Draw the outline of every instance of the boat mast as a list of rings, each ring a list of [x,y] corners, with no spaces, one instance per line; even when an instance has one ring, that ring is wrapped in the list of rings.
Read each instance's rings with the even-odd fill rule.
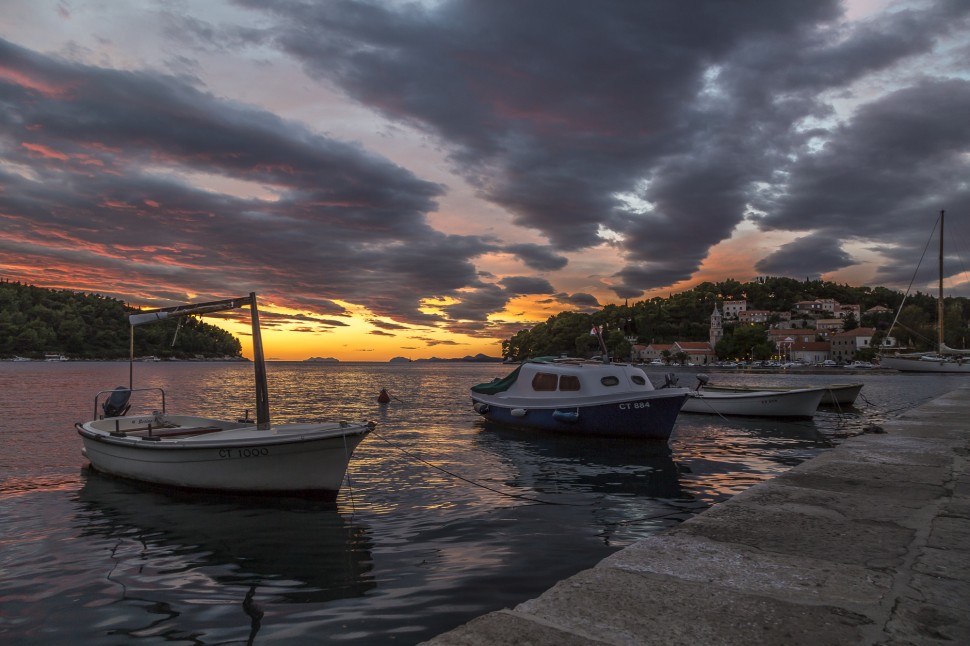
[[[252,291],[248,297],[237,298],[203,303],[182,305],[145,311],[129,315],[129,321],[132,327],[131,359],[133,363],[134,344],[133,335],[134,326],[174,317],[202,314],[225,311],[242,307],[248,304],[251,310],[251,315],[255,376],[257,424],[258,430],[267,430],[271,427],[269,408],[267,379],[257,306],[256,294]],[[131,383],[131,366],[129,379]]]
[[[936,329],[939,336],[939,342],[936,344],[940,354],[943,354],[943,348],[947,346],[943,341],[943,250],[943,215],[946,211],[940,211],[940,294],[939,303],[937,303],[937,324]]]
[[[255,374],[257,426],[257,430],[268,430],[270,426],[270,420],[267,378],[259,322],[256,294],[252,291],[249,296],[250,302]]]

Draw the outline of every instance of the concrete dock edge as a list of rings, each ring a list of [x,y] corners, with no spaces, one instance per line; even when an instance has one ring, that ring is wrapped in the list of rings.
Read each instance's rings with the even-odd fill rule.
[[[884,433],[857,436],[771,480],[755,486],[661,534],[639,541],[512,609],[492,612],[424,643],[435,646],[619,644],[885,644],[970,644],[970,384],[958,388],[883,425]]]

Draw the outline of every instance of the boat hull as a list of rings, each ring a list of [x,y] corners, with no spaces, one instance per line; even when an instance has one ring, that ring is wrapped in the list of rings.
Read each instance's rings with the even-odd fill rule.
[[[781,391],[741,392],[721,392],[707,391],[693,392],[682,408],[683,413],[710,414],[729,416],[772,417],[781,418],[810,418],[814,416],[824,394],[824,388],[808,388],[799,390]]]
[[[820,405],[825,406],[852,406],[863,388],[864,383],[855,383],[853,384],[833,384],[826,387]]]
[[[78,430],[83,442],[83,452],[95,470],[110,475],[161,486],[238,493],[281,493],[335,496],[342,483],[353,451],[371,430],[367,424],[303,424],[283,425],[260,431],[250,426],[214,432],[204,435],[156,439],[134,435],[117,436],[105,431],[105,424],[114,420],[102,420],[81,425]]]
[[[824,392],[819,406],[852,406],[862,390],[864,383],[853,383],[851,384],[832,384],[821,387]],[[703,387],[708,392],[755,392],[774,391],[785,392],[798,389],[790,386],[773,386],[758,388],[751,386],[724,386],[708,384]]]
[[[606,402],[576,403],[553,405],[547,402],[505,401],[480,395],[472,395],[474,409],[490,422],[513,428],[573,434],[609,437],[626,437],[665,441],[669,439],[678,415],[688,395],[685,390],[679,389],[671,392],[657,391],[648,392],[626,399],[616,399]]]
[[[880,358],[880,367],[892,369],[903,372],[936,373],[963,374],[970,374],[970,359],[962,361],[958,360],[948,361],[923,360],[918,358],[888,357]]]

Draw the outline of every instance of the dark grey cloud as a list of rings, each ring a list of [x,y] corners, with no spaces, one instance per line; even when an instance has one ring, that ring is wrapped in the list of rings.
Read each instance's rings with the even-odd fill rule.
[[[839,241],[826,235],[804,236],[783,245],[767,257],[757,262],[755,267],[757,271],[763,274],[778,276],[800,277],[806,279],[816,279],[823,273],[857,264],[840,246]]]
[[[585,311],[589,312],[600,309],[602,306],[596,297],[591,294],[580,292],[571,294],[564,292],[553,294],[552,298],[540,301],[539,302],[543,304],[556,303],[567,306],[571,309],[579,311]]]
[[[555,291],[553,287],[548,280],[539,277],[517,276],[507,276],[499,281],[499,284],[504,287],[507,293],[511,295],[549,294]]]
[[[563,268],[568,264],[568,260],[565,256],[555,253],[550,247],[528,243],[523,244],[515,244],[504,247],[504,250],[518,257],[529,267],[538,271],[555,271]]]
[[[964,238],[967,232],[966,215],[970,209],[970,187],[965,179],[970,176],[970,123],[964,115],[970,114],[970,81],[954,79],[926,79],[913,87],[902,89],[861,107],[851,120],[834,130],[830,140],[816,153],[792,165],[787,193],[767,197],[759,205],[767,214],[757,222],[765,230],[816,231],[812,238],[829,241],[831,247],[845,241],[862,241],[889,254],[896,260],[881,269],[879,279],[895,285],[908,281],[941,209],[962,215],[952,219],[954,238]],[[815,249],[810,245],[795,245],[785,263],[814,265],[819,274],[845,266],[848,259],[840,255],[814,259]],[[780,266],[780,252],[759,264],[759,272]]]
[[[262,36],[300,60],[311,75],[337,85],[357,100],[392,119],[430,132],[447,146],[456,169],[478,188],[481,196],[507,209],[519,225],[541,232],[560,255],[600,243],[604,230],[613,232],[628,265],[617,274],[616,294],[627,298],[692,277],[713,246],[729,237],[754,204],[798,186],[800,172],[810,170],[815,135],[837,136],[823,127],[807,130],[805,120],[831,118],[834,95],[850,98],[854,83],[935,48],[943,37],[966,30],[970,4],[956,0],[930,3],[881,13],[876,18],[839,27],[844,5],[836,0],[760,2],[604,2],[592,7],[584,0],[545,0],[513,3],[448,0],[431,5],[343,1],[313,5],[282,0],[271,4],[247,0],[241,4],[272,14],[276,25]],[[942,97],[926,97],[923,108],[931,114]],[[872,159],[868,167],[880,173],[889,160]],[[951,61],[949,71],[966,69]],[[935,198],[929,187],[918,194]]]

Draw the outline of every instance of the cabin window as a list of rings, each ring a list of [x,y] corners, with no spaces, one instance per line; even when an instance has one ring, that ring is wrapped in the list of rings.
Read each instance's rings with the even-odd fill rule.
[[[535,391],[555,391],[557,387],[557,375],[548,373],[537,373],[532,380],[532,386]]]
[[[615,386],[619,384],[619,379],[615,376],[612,375],[601,378],[601,383],[605,386]]]
[[[645,379],[643,376],[637,375],[633,375],[631,376],[631,380],[634,384],[641,385],[645,385],[646,383]]]
[[[578,377],[564,375],[560,377],[559,386],[559,391],[580,391],[580,382]]]

